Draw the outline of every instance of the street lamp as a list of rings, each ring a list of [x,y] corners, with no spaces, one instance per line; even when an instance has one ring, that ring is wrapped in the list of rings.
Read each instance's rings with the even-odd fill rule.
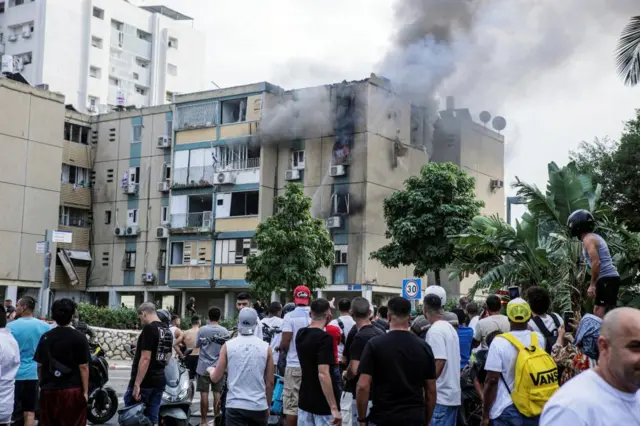
[[[523,205],[527,204],[527,202],[525,198],[520,196],[509,196],[511,197],[507,197],[507,222],[510,226],[511,224],[511,206],[512,204],[519,205]]]

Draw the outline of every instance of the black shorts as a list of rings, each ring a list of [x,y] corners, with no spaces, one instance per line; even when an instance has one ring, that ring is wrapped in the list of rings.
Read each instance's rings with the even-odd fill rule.
[[[192,379],[196,377],[196,370],[199,358],[199,355],[189,355],[186,359],[185,363],[188,370],[190,374],[190,378]]]
[[[21,414],[25,412],[36,412],[38,408],[39,387],[37,380],[16,380],[15,383],[14,406],[14,415]]]
[[[615,307],[617,304],[617,297],[621,281],[619,276],[614,277],[607,277],[599,278],[596,284],[595,306],[602,306]]]

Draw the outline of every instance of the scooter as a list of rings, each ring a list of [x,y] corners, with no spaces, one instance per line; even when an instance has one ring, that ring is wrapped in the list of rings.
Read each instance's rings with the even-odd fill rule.
[[[116,413],[118,409],[118,398],[116,392],[112,387],[106,386],[109,379],[109,367],[105,357],[105,352],[99,345],[90,343],[90,347],[92,352],[91,359],[89,366],[89,394],[87,410],[87,420],[93,424],[103,424],[110,420]]]

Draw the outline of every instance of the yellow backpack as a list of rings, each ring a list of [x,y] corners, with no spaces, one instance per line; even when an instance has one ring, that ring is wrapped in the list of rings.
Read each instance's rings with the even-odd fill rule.
[[[495,336],[507,339],[518,351],[515,369],[515,385],[513,390],[509,388],[503,376],[502,379],[507,389],[510,393],[515,406],[521,414],[527,417],[535,417],[540,415],[545,404],[559,387],[559,381],[557,365],[550,355],[539,345],[537,333],[531,331],[531,346],[525,347],[513,334],[505,333]]]

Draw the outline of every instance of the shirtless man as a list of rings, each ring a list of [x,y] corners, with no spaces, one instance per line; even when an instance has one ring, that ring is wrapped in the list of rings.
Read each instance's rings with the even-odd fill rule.
[[[200,349],[196,347],[197,337],[199,329],[201,324],[199,315],[194,315],[191,319],[192,328],[182,333],[183,338],[182,342],[187,349],[191,349],[193,350],[189,356],[187,357],[186,364],[190,374],[191,379],[195,378],[195,373],[198,361]]]

